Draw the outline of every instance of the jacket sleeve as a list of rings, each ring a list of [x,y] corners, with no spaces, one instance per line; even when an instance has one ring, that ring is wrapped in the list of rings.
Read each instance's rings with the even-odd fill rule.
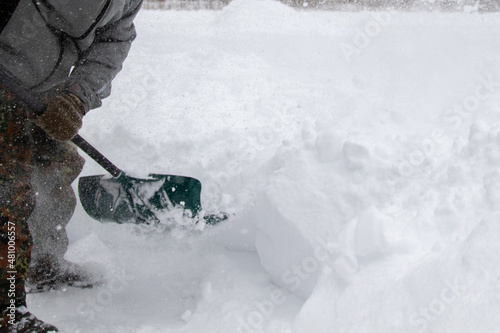
[[[65,89],[75,94],[85,102],[87,110],[96,108],[102,105],[101,99],[108,97],[111,91],[111,82],[122,68],[122,65],[128,54],[132,43],[136,36],[135,27],[133,21],[141,6],[143,0],[135,0],[129,10],[124,12],[123,16],[102,27],[96,29],[95,38],[91,46],[85,51],[80,54],[79,60],[72,72]]]

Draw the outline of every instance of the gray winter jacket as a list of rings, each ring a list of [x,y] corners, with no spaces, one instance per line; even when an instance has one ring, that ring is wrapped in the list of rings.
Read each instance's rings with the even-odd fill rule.
[[[111,82],[121,68],[136,35],[133,21],[143,0],[20,0],[14,13],[0,36],[0,64],[34,93],[44,93],[62,87],[76,94],[91,108],[99,107],[102,99],[110,94]]]

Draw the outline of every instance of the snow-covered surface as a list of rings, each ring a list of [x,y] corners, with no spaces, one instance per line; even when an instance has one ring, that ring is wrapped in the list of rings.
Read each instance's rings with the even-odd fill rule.
[[[497,332],[500,325],[500,127],[500,14],[467,13],[329,12],[297,11],[272,0],[235,0],[222,11],[142,11],[137,19],[138,37],[122,72],[114,82],[113,95],[87,117],[81,134],[131,174],[164,173],[188,175],[202,180],[204,209],[229,211],[233,216],[222,225],[204,230],[143,228],[126,225],[101,224],[90,219],[79,206],[69,228],[71,246],[66,258],[104,270],[105,282],[101,287],[29,295],[28,302],[32,312],[68,333],[106,332],[275,333]],[[88,157],[84,175],[104,172]]]

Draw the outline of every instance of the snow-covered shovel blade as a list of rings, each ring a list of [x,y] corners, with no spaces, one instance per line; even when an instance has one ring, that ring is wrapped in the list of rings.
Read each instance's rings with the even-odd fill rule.
[[[201,183],[196,179],[188,177],[169,175],[160,175],[154,174],[145,179],[135,178],[122,174],[118,177],[113,178],[103,175],[80,177],[79,184],[79,192],[81,204],[86,212],[95,219],[102,222],[129,223],[151,223],[160,222],[161,217],[166,217],[174,211],[181,212],[184,217],[197,218],[201,208],[200,198],[201,194]]]
[[[174,175],[151,174],[146,178],[135,178],[127,175],[110,161],[79,135],[71,140],[112,175],[111,176],[103,175],[80,177],[79,182],[79,194],[81,203],[84,209],[90,216],[99,221],[104,222],[147,224],[188,219],[194,224],[202,220],[208,225],[214,225],[229,218],[225,213],[207,214],[201,210],[201,184],[196,178]]]

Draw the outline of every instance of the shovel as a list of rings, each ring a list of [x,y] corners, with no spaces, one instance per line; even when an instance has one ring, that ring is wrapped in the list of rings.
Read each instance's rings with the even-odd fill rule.
[[[85,211],[93,218],[102,222],[131,223],[157,223],[165,219],[196,219],[202,209],[200,200],[201,192],[201,183],[196,179],[188,177],[173,175],[150,174],[147,178],[135,178],[127,175],[112,163],[78,134],[71,141],[86,153],[113,176],[100,175],[80,177],[78,187],[80,201]],[[203,216],[207,224],[215,224],[216,216]]]
[[[214,225],[228,218],[225,213],[211,214],[204,214],[201,205],[201,184],[196,178],[174,175],[151,174],[146,178],[135,178],[127,175],[78,134],[71,141],[107,171],[112,175],[100,175],[80,177],[78,186],[80,201],[87,214],[98,221],[107,222],[145,224],[157,223],[166,221],[196,223],[203,219],[206,224]],[[0,68],[0,80],[8,89],[22,100],[36,113],[44,113],[45,105],[37,99],[17,81]]]

